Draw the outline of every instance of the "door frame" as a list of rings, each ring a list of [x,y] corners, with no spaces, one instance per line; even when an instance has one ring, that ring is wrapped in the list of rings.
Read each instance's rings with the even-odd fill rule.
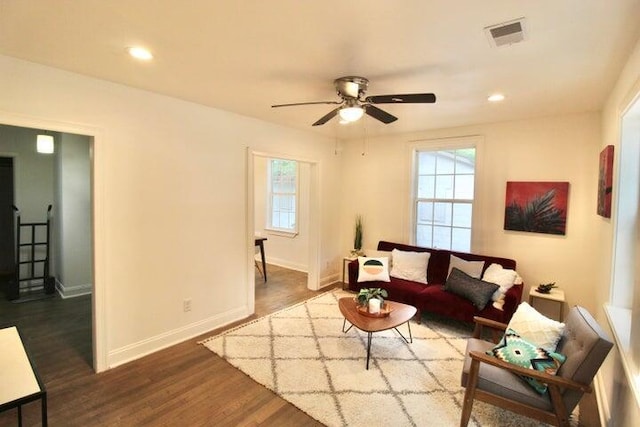
[[[307,288],[315,291],[321,288],[319,272],[320,272],[320,234],[321,225],[319,192],[320,172],[320,162],[316,160],[271,152],[257,151],[249,147],[247,151],[247,180],[246,184],[247,192],[246,233],[247,257],[246,261],[247,269],[247,306],[250,313],[255,312],[255,277],[254,268],[255,226],[254,179],[255,157],[261,157],[285,159],[310,164],[309,179],[309,206],[308,231],[309,235],[308,242],[308,257]]]
[[[11,159],[11,185],[12,205],[16,206],[15,194],[17,173],[16,175],[18,159],[16,152],[0,152],[0,158],[6,158]],[[13,217],[11,221],[11,226],[13,231],[11,240],[10,251],[11,258],[15,259],[15,213],[13,213]]]
[[[93,126],[74,123],[56,121],[40,117],[21,115],[0,111],[0,123],[13,126],[48,130],[57,132],[78,134],[90,137],[92,140],[90,148],[92,211],[93,277],[92,300],[92,352],[93,368],[96,373],[101,372],[107,369],[107,322],[105,278],[105,255],[106,237],[104,232],[105,228],[104,203],[105,194],[104,185],[105,168],[104,161],[104,130]]]

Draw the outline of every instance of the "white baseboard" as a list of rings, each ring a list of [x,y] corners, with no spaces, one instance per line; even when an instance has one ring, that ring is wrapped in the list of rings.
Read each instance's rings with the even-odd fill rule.
[[[107,357],[107,370],[137,359],[184,341],[242,319],[248,317],[250,314],[247,307],[244,307],[223,313],[217,315],[153,337],[110,351]]]
[[[335,273],[328,276],[324,277],[320,279],[320,287],[322,288],[333,284],[337,282],[341,282],[341,277],[340,273]]]
[[[293,263],[289,261],[275,258],[267,258],[267,264],[271,264],[277,266],[305,273],[309,273],[307,267],[304,265]],[[330,285],[341,280],[341,276],[340,273],[332,273],[331,275],[324,277],[320,279],[320,288],[325,287]],[[255,259],[261,267],[261,260],[258,254]]]
[[[93,290],[93,284],[85,284],[69,286],[62,283],[56,278],[55,282],[56,290],[63,299],[70,298],[91,294]]]
[[[273,258],[267,257],[266,259],[266,263],[289,269],[306,273],[309,271],[306,265],[302,264],[295,263],[287,260],[277,258]],[[261,267],[261,259],[258,254],[255,259]]]

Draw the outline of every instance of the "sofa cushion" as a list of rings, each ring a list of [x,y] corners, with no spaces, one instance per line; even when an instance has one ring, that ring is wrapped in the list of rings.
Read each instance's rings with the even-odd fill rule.
[[[381,283],[380,287],[384,288],[388,291],[390,300],[396,301],[415,306],[419,309],[421,309],[419,302],[421,298],[420,296],[424,290],[429,287],[423,284],[416,282],[403,279],[394,278],[388,283]]]
[[[359,268],[358,277],[358,282],[379,281],[388,282],[390,281],[388,265],[388,257],[379,257],[375,258],[371,257],[358,257]]]
[[[445,286],[445,290],[465,298],[472,302],[475,307],[479,310],[483,310],[491,298],[493,294],[499,287],[498,285],[480,280],[472,277],[460,270],[454,267],[446,281]]]
[[[485,261],[468,261],[458,257],[454,255],[450,255],[449,268],[447,277],[449,277],[453,269],[455,268],[463,272],[469,276],[473,278],[480,279],[484,266]]]
[[[392,264],[390,276],[393,277],[417,282],[427,284],[427,268],[430,256],[430,253],[426,252],[416,252],[402,251],[397,249],[393,249],[392,253]]]

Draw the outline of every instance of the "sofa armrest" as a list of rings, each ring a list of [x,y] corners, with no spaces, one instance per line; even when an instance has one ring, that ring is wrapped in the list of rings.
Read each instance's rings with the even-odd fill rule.
[[[474,316],[474,320],[475,326],[474,330],[473,337],[478,339],[483,338],[483,333],[486,328],[490,329],[492,336],[492,342],[497,343],[499,339],[507,328],[507,324],[490,319],[485,318],[477,316]]]
[[[504,315],[503,320],[506,323],[508,323],[512,317],[520,303],[521,303],[524,284],[512,286],[505,294],[505,302],[503,306]]]
[[[349,289],[355,290],[357,285],[358,276],[359,268],[358,260],[357,259],[350,262],[349,261],[348,268],[348,277]]]
[[[592,391],[592,387],[588,384],[583,384],[568,378],[549,374],[543,371],[539,371],[526,368],[503,361],[497,358],[478,351],[470,351],[469,356],[474,360],[507,370],[521,376],[526,376],[537,380],[550,386],[552,385],[564,389],[566,388],[575,390],[579,390],[586,393],[590,393]]]

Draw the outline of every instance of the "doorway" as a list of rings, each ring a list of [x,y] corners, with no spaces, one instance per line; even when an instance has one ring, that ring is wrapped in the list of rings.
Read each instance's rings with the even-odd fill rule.
[[[42,222],[51,216],[49,275],[55,279],[55,299],[68,301],[81,296],[89,310],[81,310],[89,327],[83,348],[95,348],[91,325],[93,314],[92,300],[94,267],[93,262],[93,225],[92,164],[93,136],[4,124],[0,124],[0,234],[0,272],[10,270],[8,277],[15,281],[16,245],[16,214],[18,208],[22,222]],[[46,154],[36,151],[37,134],[46,134],[54,138],[54,152]],[[38,303],[39,309],[55,311],[58,319],[60,308],[74,305],[53,303],[49,306]],[[96,369],[94,350],[86,358],[92,369]],[[28,312],[33,301],[21,304],[20,312]],[[0,289],[0,298],[6,301],[6,286]],[[49,214],[48,206],[54,207]]]
[[[298,206],[302,218],[298,236],[284,236],[268,232],[262,237],[267,237],[265,244],[267,258],[275,259],[285,267],[307,272],[306,288],[312,291],[316,291],[320,289],[319,273],[320,269],[318,253],[319,239],[320,232],[318,190],[319,182],[318,163],[312,160],[267,153],[256,152],[248,149],[248,191],[247,195],[248,217],[247,226],[248,280],[249,286],[247,298],[247,304],[251,313],[254,309],[256,286],[265,286],[260,280],[256,280],[254,258],[255,237],[256,233],[264,233],[265,215],[260,209],[266,209],[266,204],[264,200],[266,189],[260,182],[266,182],[266,166],[267,159],[281,159],[295,161],[301,170],[299,187],[301,191]],[[295,252],[296,256],[286,260],[287,255],[270,254],[269,250],[272,243],[277,243],[281,244],[288,239],[292,240],[297,238],[304,246],[288,250]],[[287,254],[287,249],[279,253]]]

